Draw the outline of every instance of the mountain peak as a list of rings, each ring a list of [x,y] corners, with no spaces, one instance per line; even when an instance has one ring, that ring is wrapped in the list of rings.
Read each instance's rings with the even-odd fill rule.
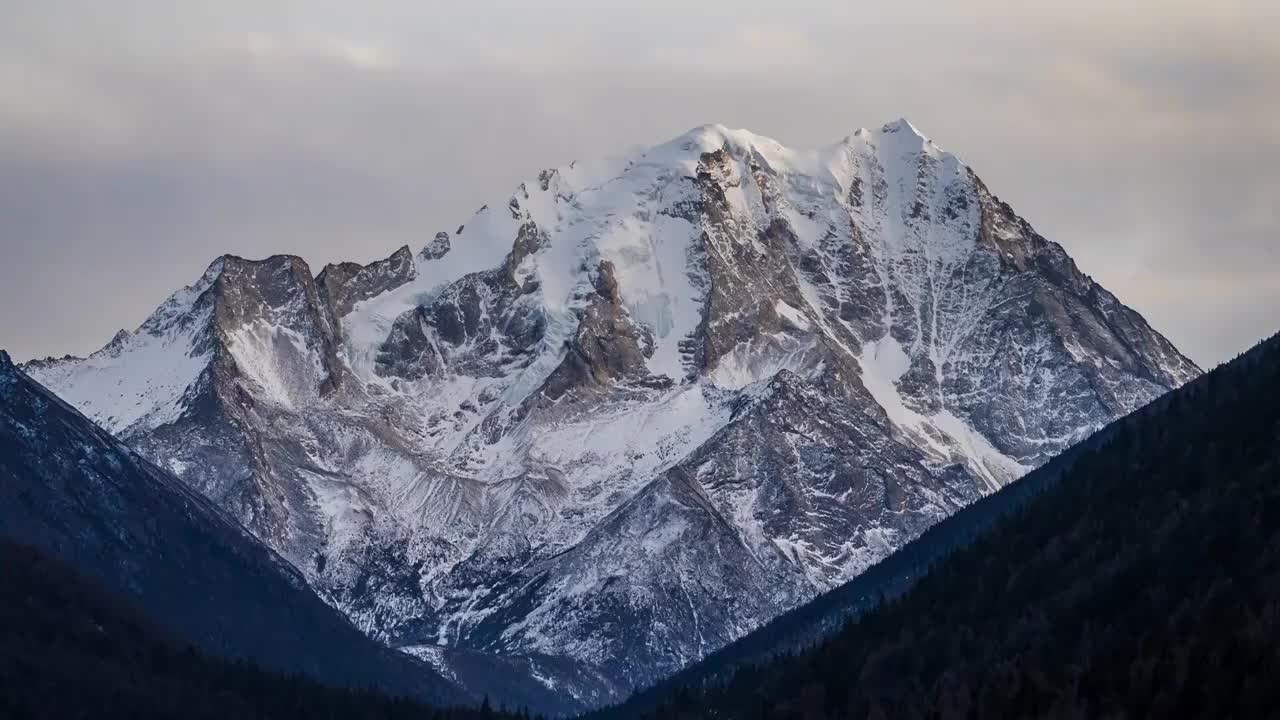
[[[297,268],[306,270],[310,274],[309,268],[305,260],[299,256],[290,254],[274,254],[261,259],[251,259],[232,254],[224,254],[215,260],[214,264],[210,266],[211,270],[216,266],[224,272],[230,268],[247,269],[269,268],[282,269]]]
[[[898,133],[909,133],[927,141],[929,139],[913,125],[909,120],[904,117],[900,117],[885,124],[879,129],[883,133],[895,134]]]
[[[724,149],[735,155],[744,155],[753,149],[769,153],[786,150],[778,141],[744,129],[734,129],[718,123],[711,123],[695,127],[671,140],[644,151],[640,156],[650,163],[658,163],[687,161],[691,152],[694,160],[702,154]]]
[[[949,157],[958,160],[954,155],[943,150],[906,118],[899,118],[881,126],[877,131],[860,131],[857,136],[864,139],[872,139],[879,146],[888,150],[893,154],[922,152],[941,157]]]

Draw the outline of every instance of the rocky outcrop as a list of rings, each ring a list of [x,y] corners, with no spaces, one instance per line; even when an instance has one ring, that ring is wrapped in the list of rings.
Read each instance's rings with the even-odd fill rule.
[[[468,275],[446,286],[428,302],[405,312],[396,321],[387,340],[381,345],[377,358],[377,372],[384,376],[416,380],[446,371],[472,375],[498,374],[529,360],[529,354],[542,339],[544,326],[543,316],[532,295],[538,290],[537,281],[521,276],[520,264],[546,240],[535,224],[527,223],[517,234],[513,248],[499,268]]]
[[[416,268],[411,250],[404,245],[388,258],[364,266],[354,263],[328,264],[316,278],[317,285],[334,318],[341,318],[347,315],[356,303],[372,298],[408,283],[416,277]],[[448,248],[446,235],[444,248]]]
[[[593,282],[593,292],[582,311],[572,338],[566,343],[563,360],[542,385],[541,392],[535,396],[540,402],[557,402],[567,394],[579,390],[634,386],[661,389],[671,387],[671,378],[651,376],[646,364],[653,351],[652,331],[636,322],[629,314],[620,295],[613,264],[605,259],[599,263]]]

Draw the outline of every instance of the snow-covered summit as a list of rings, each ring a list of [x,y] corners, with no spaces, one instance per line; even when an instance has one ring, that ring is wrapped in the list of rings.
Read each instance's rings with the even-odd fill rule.
[[[911,136],[918,139],[919,142],[927,143],[932,142],[907,119],[904,116],[880,126],[879,132],[884,135],[894,135]]]

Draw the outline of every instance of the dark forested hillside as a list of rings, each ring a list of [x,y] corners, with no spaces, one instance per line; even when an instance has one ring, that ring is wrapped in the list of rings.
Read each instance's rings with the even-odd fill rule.
[[[816,647],[708,680],[664,689],[661,696],[604,713],[613,717],[834,718],[1105,717],[1268,717],[1280,704],[1280,528],[1280,337],[1274,339],[1118,424],[1076,452],[1059,480],[964,548],[943,559],[905,594],[888,600]]]
[[[248,664],[213,660],[178,641],[105,587],[81,577],[60,562],[32,548],[0,540],[0,696],[0,716],[8,720],[78,718],[147,720],[152,718],[287,719],[470,720],[523,717],[482,710],[443,710],[366,691],[329,688],[298,677],[271,674]]]

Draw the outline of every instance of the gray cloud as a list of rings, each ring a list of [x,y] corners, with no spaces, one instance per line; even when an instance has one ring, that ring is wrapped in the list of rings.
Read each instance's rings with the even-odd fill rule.
[[[747,128],[802,148],[832,142],[858,128],[903,115],[972,164],[992,188],[1203,365],[1224,359],[1280,325],[1280,216],[1280,49],[1267,39],[1280,25],[1267,3],[1071,3],[1071,13],[993,0],[959,4],[908,2],[854,12],[832,3],[719,2],[627,4],[575,2],[438,4],[382,0],[361,4],[268,0],[173,4],[150,0],[45,4],[0,2],[0,248],[0,343],[20,357],[91,351],[120,327],[133,327],[172,289],[193,280],[215,254],[298,253],[317,266],[336,259],[370,260],[454,226],[544,167],[627,151],[711,121]]]

